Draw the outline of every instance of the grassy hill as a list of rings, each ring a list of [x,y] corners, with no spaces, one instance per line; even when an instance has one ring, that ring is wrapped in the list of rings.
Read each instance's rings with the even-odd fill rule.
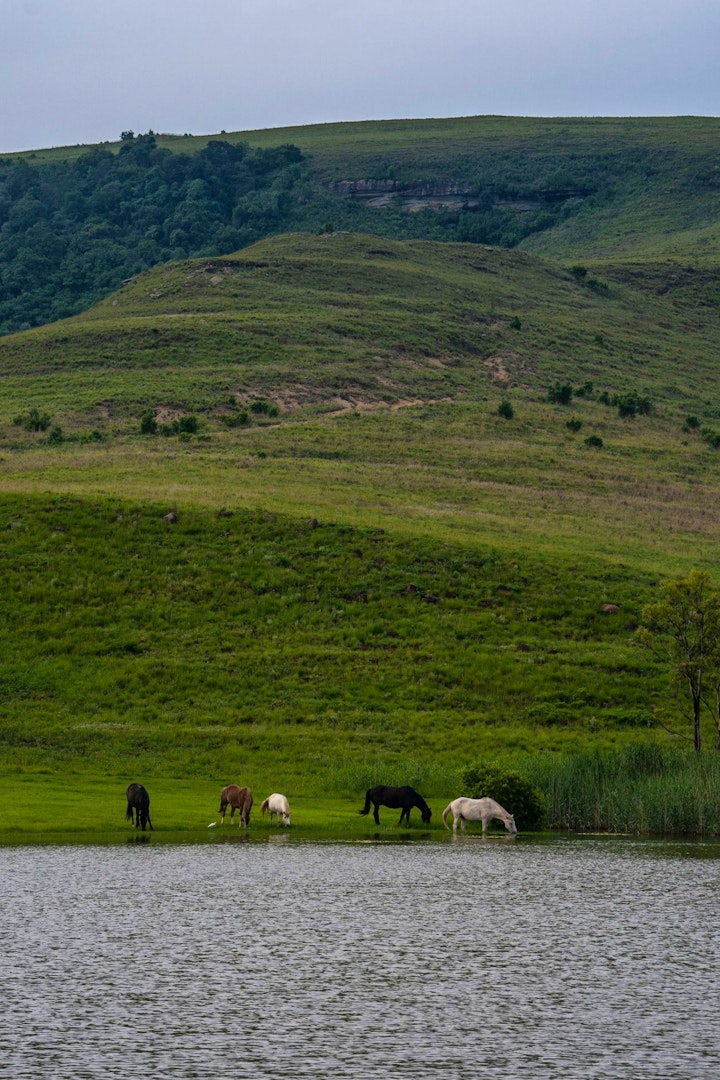
[[[375,173],[393,143],[396,175],[440,183],[443,153],[450,178],[474,130],[485,151],[521,162],[523,139],[543,137],[554,166],[564,137],[583,130],[616,179],[602,211],[590,211],[591,194],[561,223],[515,249],[335,231],[274,236],[229,255],[166,263],[138,275],[84,314],[0,340],[0,515],[6,580],[0,694],[6,718],[1,761],[11,769],[170,776],[286,778],[295,790],[357,790],[375,779],[423,782],[432,793],[445,794],[459,765],[478,756],[520,761],[533,754],[666,738],[654,719],[682,728],[682,708],[668,692],[663,670],[633,643],[641,609],[665,578],[715,566],[720,477],[717,380],[718,300],[714,256],[697,239],[714,236],[712,183],[700,170],[710,121],[511,121],[453,121],[459,149],[453,158],[439,122],[350,126],[336,142],[324,128],[296,140],[325,184]],[[383,211],[333,193],[349,211],[382,222]],[[641,171],[655,192],[644,218]],[[672,133],[686,139],[684,173]],[[394,217],[435,213],[391,207]],[[588,180],[576,162],[577,191]],[[677,186],[660,192],[671,170]]]
[[[246,144],[263,151],[286,143],[298,147],[309,162],[304,198],[306,218],[298,211],[297,228],[332,221],[336,227],[383,234],[453,240],[458,208],[470,203],[470,219],[489,208],[502,209],[523,248],[556,258],[613,261],[632,257],[717,262],[720,214],[720,176],[715,155],[720,119],[706,117],[551,118],[482,116],[457,118],[339,123],[193,136],[157,135],[158,146],[180,154],[198,153],[211,139]],[[49,165],[78,158],[90,148],[79,146],[4,156],[4,160]],[[521,240],[523,221],[533,218],[533,235]],[[432,194],[435,189],[454,188],[457,196]],[[423,211],[423,187],[427,204],[435,209]],[[102,146],[118,151],[120,142]],[[386,196],[377,206],[373,194]]]
[[[621,555],[655,567],[658,547],[674,566],[713,561],[718,412],[715,369],[718,315],[696,291],[601,282],[523,253],[342,235],[276,237],[224,259],[169,264],[144,274],[83,316],[0,340],[4,403],[1,446],[6,450],[1,486],[6,490],[91,490],[205,503],[277,506],[301,514],[374,524],[380,516],[405,529],[410,516],[419,530],[506,534],[510,545],[560,547],[579,530],[598,554],[613,557],[619,527],[624,538]],[[652,414],[620,417],[617,397],[644,400]],[[575,387],[573,399],[565,406],[548,401],[548,389],[559,382]],[[140,434],[145,414],[156,417],[161,435]],[[187,415],[197,418],[197,434],[173,431]],[[513,420],[498,416],[501,401],[512,403]],[[549,497],[556,511],[552,529],[544,523]],[[27,431],[31,417],[45,419],[45,430]],[[600,518],[614,528],[595,528]]]

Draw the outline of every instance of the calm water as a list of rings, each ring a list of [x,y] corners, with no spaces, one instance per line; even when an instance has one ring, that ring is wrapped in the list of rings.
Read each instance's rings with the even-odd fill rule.
[[[405,844],[311,844],[282,835],[271,841],[184,846],[0,848],[0,971],[0,1077],[75,1080],[275,1078],[506,1080],[517,1078],[700,1080],[720,1075],[718,940],[720,846],[597,838],[547,840],[463,839]]]

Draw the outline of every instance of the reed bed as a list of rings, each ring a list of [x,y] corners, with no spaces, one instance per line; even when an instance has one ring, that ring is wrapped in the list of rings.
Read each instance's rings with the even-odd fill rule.
[[[588,750],[561,759],[537,758],[527,764],[527,772],[546,797],[546,825],[552,829],[633,833],[715,835],[720,834],[720,754],[712,751],[696,753],[665,750],[656,744],[632,744],[616,751]]]

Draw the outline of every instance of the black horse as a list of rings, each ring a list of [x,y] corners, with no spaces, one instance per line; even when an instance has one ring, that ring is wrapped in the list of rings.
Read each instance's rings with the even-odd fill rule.
[[[394,787],[379,785],[368,790],[366,794],[365,806],[359,813],[366,816],[369,812],[371,803],[373,804],[373,812],[375,823],[379,825],[379,806],[383,805],[394,809],[401,808],[401,813],[398,825],[402,824],[404,816],[409,826],[409,816],[411,808],[416,807],[421,811],[423,824],[428,824],[431,817],[431,810],[423,798],[410,786]]]
[[[138,783],[133,783],[128,786],[126,794],[127,800],[126,820],[134,822],[136,828],[141,828],[144,832],[147,824],[154,832],[150,816],[150,797],[144,786]]]

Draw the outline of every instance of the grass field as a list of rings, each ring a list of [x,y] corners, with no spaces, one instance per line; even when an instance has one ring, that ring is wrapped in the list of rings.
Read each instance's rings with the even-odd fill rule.
[[[715,572],[719,516],[718,286],[709,180],[677,207],[692,178],[681,169],[666,201],[638,187],[591,222],[581,211],[535,253],[337,233],[275,237],[228,257],[167,264],[139,276],[82,316],[0,340],[1,734],[0,839],[62,837],[74,832],[114,841],[125,837],[123,792],[130,779],[146,782],[169,836],[206,838],[222,784],[248,781],[259,799],[284,789],[309,835],[368,830],[355,811],[372,782],[411,783],[429,797],[436,815],[457,794],[457,770],[470,760],[493,759],[523,768],[548,795],[551,826],[714,831],[715,772],[683,778],[687,815],[649,778],[642,810],[629,819],[605,789],[584,795],[582,753],[629,753],[633,745],[682,746],[664,727],[684,730],[683,703],[670,690],[666,672],[634,640],[642,607],[667,579],[700,568]],[[304,129],[304,147],[327,182],[394,149],[405,172],[447,165],[449,129],[427,125],[354,125],[345,132]],[[609,169],[617,140],[666,169],[679,130],[702,157],[707,123],[616,121],[581,128]],[[495,118],[478,130],[457,121],[458,146],[476,136],[504,154],[538,123]],[[547,121],[542,130],[560,146],[579,122]],[[572,389],[566,405],[550,399],[562,384]],[[51,805],[32,816],[44,786]],[[620,415],[628,399],[644,406]]]

